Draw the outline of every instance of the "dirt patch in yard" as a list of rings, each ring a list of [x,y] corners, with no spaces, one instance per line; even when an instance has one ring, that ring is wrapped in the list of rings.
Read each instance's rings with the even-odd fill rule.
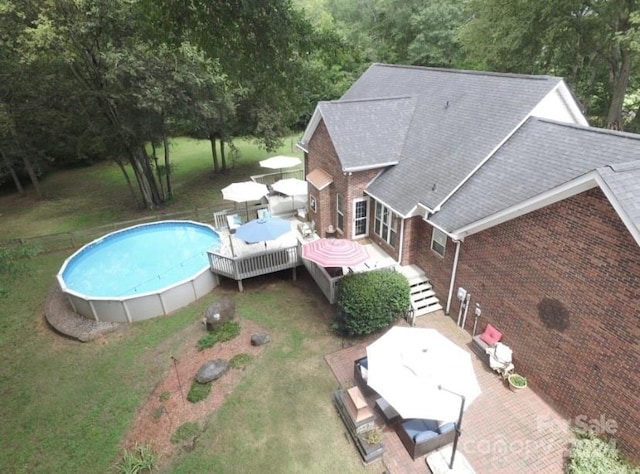
[[[256,347],[251,345],[250,340],[253,334],[265,332],[264,328],[252,321],[243,319],[235,319],[240,323],[241,329],[240,335],[230,341],[219,343],[208,349],[197,351],[197,342],[206,332],[202,323],[196,323],[180,333],[179,337],[185,341],[179,354],[169,358],[164,378],[157,385],[137,414],[132,428],[125,438],[123,447],[131,449],[137,444],[141,445],[149,444],[159,458],[160,462],[167,461],[177,449],[190,449],[195,441],[192,437],[184,443],[171,443],[171,437],[182,424],[189,422],[199,423],[201,430],[205,428],[205,420],[214,411],[222,405],[227,396],[231,393],[241,380],[246,371],[231,368],[219,379],[213,382],[211,393],[202,401],[195,403],[188,402],[186,398],[199,368],[209,360],[218,359],[230,360],[237,354],[249,354],[254,358],[259,357],[265,346]]]

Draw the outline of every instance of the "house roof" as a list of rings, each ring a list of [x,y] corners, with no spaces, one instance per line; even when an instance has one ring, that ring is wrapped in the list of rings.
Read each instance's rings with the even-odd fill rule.
[[[356,81],[339,102],[365,101],[369,99],[412,97],[414,110],[396,164],[388,168],[367,188],[367,192],[402,215],[408,215],[418,203],[430,209],[435,209],[519,126],[539,102],[563,80],[554,77],[516,75],[374,64]],[[367,147],[372,150],[389,146],[384,135],[371,135]],[[378,121],[392,122],[383,109],[378,109],[382,114],[375,118],[372,113],[365,120],[369,125]],[[333,139],[333,131],[341,128],[341,118],[337,115],[330,130]],[[407,105],[406,113],[412,102],[395,100],[394,106]],[[337,150],[339,158],[343,160],[342,150]]]
[[[314,187],[319,190],[323,189],[333,182],[333,177],[325,171],[319,168],[316,168],[306,175],[306,180]]]
[[[550,203],[598,185],[595,174],[595,170],[610,189],[609,193],[630,216],[636,227],[640,230],[640,161],[628,163],[632,159],[640,159],[640,135],[629,134],[530,117],[503,145],[445,204],[440,211],[429,217],[428,221],[452,234],[468,234],[482,229],[481,222],[501,213],[503,221]],[[496,218],[495,225],[500,219]]]
[[[640,159],[631,162],[614,164],[597,169],[598,172],[604,182],[604,186],[613,193],[615,200],[614,206],[617,204],[621,209],[617,209],[619,214],[623,214],[623,220],[627,226],[633,225],[637,228],[637,233],[640,234]],[[634,157],[640,158],[640,151],[636,150]],[[606,188],[604,194],[608,194]],[[626,221],[625,217],[630,221]]]
[[[355,171],[393,165],[398,162],[415,106],[416,100],[410,97],[320,102],[318,108],[341,162],[344,171]]]

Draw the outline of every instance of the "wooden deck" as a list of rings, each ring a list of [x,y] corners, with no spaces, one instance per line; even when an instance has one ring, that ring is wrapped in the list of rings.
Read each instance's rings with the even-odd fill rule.
[[[215,274],[236,280],[240,291],[243,291],[242,280],[292,268],[294,280],[296,276],[296,267],[302,264],[301,253],[301,245],[302,237],[297,231],[297,220],[291,219],[291,231],[278,239],[252,244],[248,244],[231,234],[228,229],[219,229],[222,245],[218,251],[208,251],[208,257],[211,271]]]

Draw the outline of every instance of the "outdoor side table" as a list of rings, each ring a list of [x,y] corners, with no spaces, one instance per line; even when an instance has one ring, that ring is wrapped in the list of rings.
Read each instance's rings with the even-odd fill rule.
[[[376,406],[381,413],[385,422],[390,425],[394,424],[401,419],[399,413],[383,398],[381,397],[376,400]]]

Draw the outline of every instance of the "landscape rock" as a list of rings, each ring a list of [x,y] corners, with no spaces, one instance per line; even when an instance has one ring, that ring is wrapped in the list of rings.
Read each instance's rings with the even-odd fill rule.
[[[251,336],[251,344],[254,346],[260,346],[271,342],[271,339],[269,335],[264,333],[258,333]]]
[[[219,378],[228,371],[229,365],[227,361],[222,359],[216,359],[207,362],[201,366],[196,375],[197,382],[203,384],[208,383],[215,380]]]
[[[212,331],[223,324],[234,319],[235,317],[235,300],[231,298],[223,298],[211,304],[206,311],[205,316],[205,322],[207,331]]]

